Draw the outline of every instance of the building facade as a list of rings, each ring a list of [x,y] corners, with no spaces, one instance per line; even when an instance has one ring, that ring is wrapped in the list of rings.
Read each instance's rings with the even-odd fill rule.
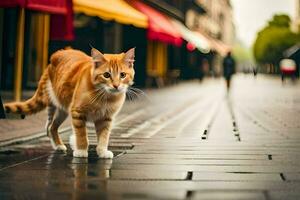
[[[292,30],[295,32],[299,32],[300,30],[300,0],[295,0],[295,14],[292,24]]]
[[[233,17],[232,8],[230,0],[197,0],[195,1],[205,9],[205,13],[197,13],[193,10],[189,10],[187,13],[186,22],[187,26],[192,29],[200,29],[210,36],[223,42],[228,45],[232,45],[234,43],[235,35],[235,27],[233,21]]]
[[[194,3],[202,7],[204,11],[200,12],[195,9],[188,9],[186,13],[186,24],[188,28],[198,31],[204,35],[210,41],[213,54],[213,59],[210,65],[210,70],[211,74],[218,76],[222,75],[222,59],[231,48],[235,41],[235,26],[233,20],[233,9],[231,5],[230,0],[195,0]]]

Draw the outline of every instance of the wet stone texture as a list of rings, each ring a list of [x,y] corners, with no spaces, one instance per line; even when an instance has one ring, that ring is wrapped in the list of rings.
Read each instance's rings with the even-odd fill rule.
[[[109,146],[116,156],[113,160],[98,159],[95,149],[97,143],[93,125],[88,123],[90,146],[88,158],[73,158],[69,145],[67,152],[56,152],[52,150],[48,138],[44,137],[25,143],[2,147],[0,151],[0,199],[139,199],[231,199],[260,199],[264,200],[277,199],[300,199],[300,137],[299,132],[300,120],[300,85],[281,84],[279,79],[260,76],[256,80],[251,77],[237,76],[234,81],[232,90],[228,96],[225,92],[222,80],[207,80],[203,83],[193,82],[183,83],[176,86],[146,92],[146,97],[134,102],[127,102],[115,122]],[[68,144],[68,138],[71,133],[71,129],[62,135],[63,140]]]

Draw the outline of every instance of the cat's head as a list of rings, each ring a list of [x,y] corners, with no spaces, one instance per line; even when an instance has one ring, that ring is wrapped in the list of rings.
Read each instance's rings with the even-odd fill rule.
[[[134,68],[133,68],[135,53],[135,48],[130,49],[126,53],[116,54],[103,54],[93,47],[91,51],[91,56],[93,61],[92,76],[92,82],[96,88],[100,88],[104,89],[109,93],[116,94],[120,93],[124,93],[128,90],[126,89],[133,84],[134,74]]]

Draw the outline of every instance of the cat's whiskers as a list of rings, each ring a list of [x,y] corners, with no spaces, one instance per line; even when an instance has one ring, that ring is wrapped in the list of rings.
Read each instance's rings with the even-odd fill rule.
[[[145,92],[137,88],[131,87],[129,87],[126,94],[130,101],[132,101],[136,99],[139,99],[141,96],[147,99],[148,101],[149,99]]]
[[[132,101],[132,99],[130,91],[127,91],[126,96],[129,101]]]
[[[133,91],[129,90],[127,94],[128,94],[129,100],[132,101],[136,99],[137,97],[138,99],[138,95]]]

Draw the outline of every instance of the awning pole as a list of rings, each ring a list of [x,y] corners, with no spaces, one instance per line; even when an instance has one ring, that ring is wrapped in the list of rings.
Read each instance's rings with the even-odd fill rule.
[[[44,71],[46,69],[48,62],[48,51],[49,39],[50,23],[50,15],[48,14],[43,14],[43,36],[42,59],[42,70]]]
[[[23,64],[24,44],[24,38],[25,18],[25,8],[20,8],[19,12],[17,30],[16,46],[15,59],[15,68],[14,87],[14,97],[15,101],[20,101],[22,96],[22,82]]]

